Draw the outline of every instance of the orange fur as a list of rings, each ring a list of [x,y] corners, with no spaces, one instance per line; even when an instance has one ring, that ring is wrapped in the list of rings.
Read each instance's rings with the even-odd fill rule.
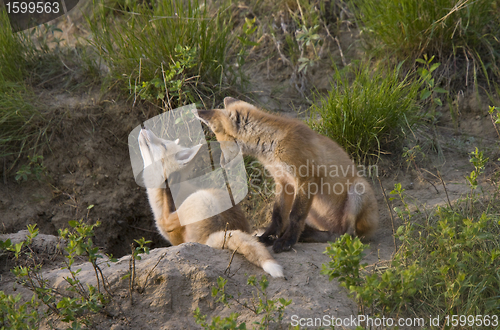
[[[263,244],[249,234],[250,227],[239,205],[234,206],[221,213],[203,220],[184,225],[180,223],[178,213],[182,213],[183,217],[192,218],[199,214],[200,210],[211,207],[220,202],[224,193],[221,189],[202,189],[182,198],[182,203],[176,211],[172,194],[167,182],[165,182],[166,188],[148,188],[147,192],[149,201],[152,208],[158,229],[162,235],[174,245],[190,242],[196,242],[220,249],[226,248],[236,250],[254,264],[262,268],[274,277],[283,277],[283,272],[281,267],[271,256]],[[151,131],[143,130],[139,136],[139,144],[145,167],[145,174],[155,178],[167,178],[172,173],[186,166],[193,158],[199,150],[198,146],[189,149],[179,146],[176,142],[159,139]],[[155,166],[156,171],[163,171],[161,175],[146,171],[146,166]],[[185,193],[180,190],[179,195]]]
[[[322,241],[333,238],[335,234],[349,233],[364,237],[372,235],[378,226],[378,208],[372,188],[364,178],[358,174],[354,164],[345,151],[336,143],[330,139],[317,133],[299,120],[274,115],[260,110],[248,103],[230,98],[224,99],[225,109],[198,111],[198,117],[212,129],[219,141],[236,141],[244,153],[255,156],[270,172],[276,183],[277,193],[271,224],[260,240],[269,244],[277,236],[273,248],[275,252],[289,250],[300,238],[309,241]],[[339,170],[333,173],[332,168]]]

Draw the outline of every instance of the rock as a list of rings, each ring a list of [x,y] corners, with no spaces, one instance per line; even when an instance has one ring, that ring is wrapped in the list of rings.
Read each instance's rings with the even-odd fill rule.
[[[249,301],[256,289],[246,284],[248,276],[254,274],[259,280],[265,272],[237,254],[233,258],[228,275],[224,274],[233,253],[227,250],[218,250],[196,243],[187,243],[178,246],[151,250],[149,255],[141,255],[142,260],[136,260],[136,286],[142,293],[134,291],[132,304],[129,297],[129,278],[122,279],[129,271],[130,256],[123,257],[114,263],[106,261],[100,262],[100,267],[110,286],[110,290],[114,296],[107,309],[117,317],[125,317],[129,323],[122,329],[198,329],[192,312],[199,307],[203,315],[207,313],[209,319],[217,315],[226,316],[233,312],[241,313],[239,321],[246,321],[249,327],[254,321],[260,321],[262,317],[233,302],[230,309],[213,301],[211,294],[211,288],[216,285],[219,275],[227,279],[226,292],[243,301]],[[284,268],[286,279],[275,279],[268,276],[269,284],[267,289],[268,299],[286,298],[292,300],[292,304],[286,308],[284,323],[290,323],[292,315],[302,318],[330,315],[337,317],[349,317],[357,314],[356,304],[348,297],[346,290],[339,288],[337,281],[329,282],[328,277],[320,274],[321,265],[330,259],[323,253],[327,244],[296,244],[293,251],[274,255],[276,259]],[[69,285],[63,278],[69,276],[68,270],[59,269],[45,272],[43,277],[60,292]],[[96,286],[96,275],[90,262],[73,266],[73,270],[81,269],[78,277],[82,283],[87,283]],[[109,323],[98,321],[100,314],[96,314],[94,321],[97,329],[109,328]],[[111,328],[121,329],[115,320]]]

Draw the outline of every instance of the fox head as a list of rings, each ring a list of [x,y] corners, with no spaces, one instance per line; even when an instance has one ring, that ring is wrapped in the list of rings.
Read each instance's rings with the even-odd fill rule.
[[[224,100],[225,109],[201,110],[197,110],[197,117],[209,127],[214,133],[218,141],[233,141],[241,139],[247,134],[251,134],[252,128],[249,119],[250,113],[260,112],[256,107],[246,102],[235,99],[227,96]],[[258,132],[253,132],[254,134]]]
[[[147,187],[160,187],[172,173],[182,169],[196,156],[202,145],[200,144],[190,148],[183,147],[178,144],[179,140],[172,141],[159,138],[151,131],[147,129],[141,129],[138,139],[140,150],[144,165],[144,179]]]

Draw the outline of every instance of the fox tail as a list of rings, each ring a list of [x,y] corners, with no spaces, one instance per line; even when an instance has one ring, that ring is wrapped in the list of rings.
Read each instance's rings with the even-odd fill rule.
[[[274,260],[264,245],[258,241],[257,237],[251,236],[250,234],[237,230],[229,230],[225,232],[221,231],[210,234],[206,242],[206,245],[219,249],[226,249],[235,250],[249,260],[249,261],[258,266],[268,273],[273,277],[284,277],[283,270],[281,266]]]
[[[374,195],[365,179],[359,178],[350,188],[348,192],[348,197],[345,209],[345,214],[347,225],[347,233],[361,237],[368,238],[374,233],[378,225],[378,212]],[[358,192],[356,187],[358,184],[363,186],[363,192]],[[366,193],[364,189],[370,189],[370,193]]]

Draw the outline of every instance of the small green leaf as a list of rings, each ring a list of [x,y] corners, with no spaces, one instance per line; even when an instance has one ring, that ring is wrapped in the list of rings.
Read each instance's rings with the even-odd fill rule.
[[[429,96],[430,98],[431,92],[432,91],[426,90],[422,90],[420,97],[421,100],[424,100],[428,98]]]
[[[445,89],[438,87],[436,87],[433,91],[437,93],[447,93],[449,92]]]
[[[78,225],[78,221],[74,220],[70,220],[68,223],[70,227],[71,226],[73,228],[77,227]]]
[[[440,65],[440,63],[436,63],[432,65],[430,69],[430,72],[432,72],[436,70]]]

